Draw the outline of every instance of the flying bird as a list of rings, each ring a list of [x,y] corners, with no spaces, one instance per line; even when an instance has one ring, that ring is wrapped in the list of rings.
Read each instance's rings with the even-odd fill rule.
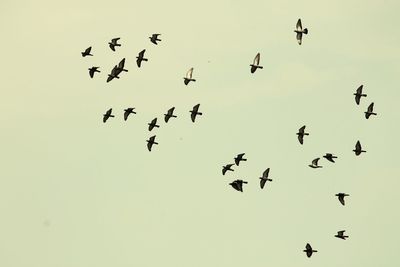
[[[167,124],[170,118],[175,118],[178,116],[174,115],[173,114],[175,107],[170,108],[167,112],[167,114],[164,114],[164,119]]]
[[[312,161],[311,165],[308,165],[309,167],[314,168],[322,168],[322,166],[318,165],[318,162],[320,158],[317,158],[313,160]]]
[[[152,136],[148,139],[150,140],[146,140],[147,144],[147,147],[150,152],[153,145],[154,144],[158,145],[157,141],[156,143],[155,141],[156,135]]]
[[[123,71],[128,72],[128,70],[124,69],[125,62],[125,58],[123,58],[119,63],[116,69],[117,69],[118,73],[118,74],[122,72]]]
[[[82,56],[83,57],[88,56],[92,56],[94,55],[90,54],[91,50],[92,47],[88,47],[84,52],[81,52]]]
[[[239,166],[240,161],[247,161],[247,159],[243,158],[245,154],[246,153],[240,153],[242,154],[238,154],[234,159],[236,165]]]
[[[296,30],[293,31],[296,32],[296,38],[298,42],[299,46],[300,45],[302,44],[302,40],[303,34],[308,34],[308,29],[306,28],[303,29],[302,26],[301,19],[299,18],[296,25]]]
[[[121,38],[115,38],[111,40],[112,41],[108,43],[110,48],[111,48],[112,51],[115,51],[115,47],[120,46],[122,45],[117,43],[117,41]]]
[[[308,242],[306,245],[306,249],[302,251],[305,252],[306,252],[307,257],[311,257],[314,252],[317,252],[317,250],[313,250],[310,244]]]
[[[363,85],[360,85],[356,91],[357,92],[353,94],[355,97],[355,101],[357,105],[359,105],[361,97],[366,97],[367,95],[362,93]]]
[[[303,145],[303,139],[305,135],[309,135],[309,133],[306,133],[305,130],[306,126],[305,125],[301,127],[298,131],[299,132],[295,134],[298,135],[298,139],[301,145],[302,143]]]
[[[345,240],[347,240],[345,239],[349,237],[350,236],[344,235],[345,230],[341,230],[343,231],[338,231],[336,236],[335,234],[335,237]]]
[[[112,113],[112,108],[111,108],[104,114],[103,115],[103,120],[104,124],[110,117],[116,117],[110,113]]]
[[[339,194],[334,195],[338,197],[338,199],[343,206],[345,205],[345,199],[343,199],[347,196],[349,196],[348,194],[344,193],[337,193]]]
[[[268,178],[270,168],[267,168],[263,173],[262,177],[258,178],[260,179],[260,185],[261,189],[263,189],[266,182],[268,181],[272,181],[273,180]]]
[[[92,67],[87,70],[89,70],[89,74],[92,79],[94,77],[94,73],[97,72],[101,73],[100,72],[98,69],[100,67]]]
[[[144,58],[144,54],[146,50],[147,49],[143,49],[138,55],[136,58],[137,58],[136,63],[137,61],[137,65],[140,69],[141,66],[141,62],[144,61],[148,61],[148,59],[146,58]]]
[[[109,75],[108,73],[107,83],[108,82],[112,81],[111,80],[115,78],[119,79],[120,77],[118,75],[120,72],[119,73],[118,68],[116,64]]]
[[[366,112],[365,113],[365,118],[368,119],[370,119],[368,118],[372,115],[376,115],[378,114],[373,112],[374,103],[372,102],[368,107]]]
[[[160,34],[153,34],[151,35],[153,36],[149,37],[150,41],[156,45],[158,44],[157,41],[161,41],[161,39],[158,39],[158,36],[162,35]]]
[[[334,159],[338,158],[336,157],[338,156],[334,156],[334,155],[330,153],[326,153],[323,157],[327,159],[329,161],[335,163]]]
[[[191,81],[195,82],[196,80],[192,78],[193,72],[193,68],[194,67],[190,68],[186,74],[186,77],[182,78],[184,79],[184,84],[187,85],[189,85],[187,84]]]
[[[223,165],[222,173],[224,176],[226,172],[229,171],[234,171],[231,167],[235,164],[228,164],[224,166]]]
[[[134,108],[126,108],[128,109],[124,109],[124,118],[125,122],[127,120],[129,115],[132,114],[136,114],[136,112],[132,110],[136,109]]]
[[[236,180],[232,182],[228,185],[231,185],[234,189],[238,191],[243,192],[243,184],[247,184],[249,182],[241,180],[240,180]]]
[[[360,143],[360,141],[357,141],[356,146],[355,144],[355,149],[352,151],[355,152],[356,157],[357,156],[361,154],[362,152],[366,152],[364,149],[363,151]]]
[[[150,131],[155,127],[159,128],[159,125],[155,124],[157,123],[157,118],[155,118],[149,123],[147,124],[149,125],[148,130]]]
[[[251,73],[254,73],[258,68],[263,69],[263,68],[264,67],[259,65],[260,59],[260,53],[257,53],[253,61],[253,64],[249,65],[251,66]]]
[[[197,104],[197,106],[196,104],[190,112],[191,114],[191,119],[194,124],[197,115],[202,115],[202,112],[198,112],[200,104]]]

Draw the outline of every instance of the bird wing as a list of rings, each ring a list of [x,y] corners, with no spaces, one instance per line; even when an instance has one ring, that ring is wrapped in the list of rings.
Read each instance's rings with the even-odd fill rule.
[[[173,115],[173,110],[174,112],[175,107],[173,107],[169,109],[167,113],[170,117],[171,116]]]
[[[200,104],[198,104],[193,107],[193,112],[197,113],[199,109]]]
[[[109,82],[115,77],[112,76],[108,76],[107,81],[108,82]]]
[[[226,166],[223,166],[222,173],[224,176],[225,174],[227,171],[227,170]]]
[[[91,78],[93,78],[95,70],[92,68],[89,70],[89,74]]]
[[[141,59],[139,56],[136,61],[138,67],[141,67]]]
[[[270,168],[267,168],[263,173],[263,178],[268,178]]]
[[[109,116],[110,116],[112,112],[112,108],[111,107],[108,111],[107,109],[106,115]]]
[[[344,236],[343,235],[345,231],[346,230],[341,230],[343,231],[338,231],[338,235],[340,236]]]
[[[191,113],[191,118],[192,122],[195,122],[195,120],[197,113],[193,110]]]
[[[361,85],[357,88],[356,93],[357,94],[362,94],[363,85]]]
[[[88,47],[85,51],[84,53],[87,54],[89,54],[91,50],[92,47]]]
[[[355,147],[357,151],[360,151],[361,150],[361,146],[360,141],[357,141],[356,146]]]
[[[374,103],[372,102],[368,107],[368,112],[373,112]]]
[[[306,253],[307,257],[311,257],[312,254],[312,250],[307,250]]]
[[[110,43],[109,46],[110,47],[112,51],[116,51],[115,50],[114,44]]]
[[[125,62],[125,58],[124,58],[119,62],[118,67],[118,68],[122,70],[124,67]]]
[[[299,134],[301,135],[298,135],[298,139],[301,145],[302,143],[303,145],[303,135]]]
[[[117,41],[121,38],[114,38],[110,41],[115,44],[117,43]]]
[[[305,125],[303,126],[299,129],[299,133],[304,134],[306,126]]]
[[[186,74],[186,78],[188,79],[192,79],[193,69],[193,68],[194,67],[190,68]]]
[[[312,161],[312,165],[317,166],[318,164],[318,162],[320,158],[317,158]]]
[[[126,111],[125,109],[124,116],[124,120],[126,121],[130,113],[129,109],[127,109]]]
[[[149,139],[149,142],[147,143],[147,147],[150,152],[151,150],[151,148],[153,144]]]
[[[341,204],[344,205],[345,205],[344,195],[339,195],[338,198]]]
[[[257,53],[253,61],[253,65],[259,66],[257,65],[259,65],[260,57],[260,53]]]
[[[299,45],[301,45],[302,41],[302,34],[303,33],[299,32],[296,34],[296,38],[297,40]]]
[[[241,191],[241,189],[239,185],[236,181],[235,181],[231,183],[231,186],[238,191]]]
[[[355,101],[357,105],[359,105],[361,96],[360,94],[356,94],[355,97]]]
[[[263,189],[265,184],[267,180],[266,179],[262,179],[261,177],[260,181],[260,185],[261,189]]]
[[[296,25],[296,30],[298,31],[302,31],[302,26],[301,19],[299,18]]]
[[[146,50],[147,49],[143,49],[138,55],[138,57],[143,58],[144,56],[144,54]]]
[[[308,242],[306,245],[306,250],[312,250],[312,248],[310,244]]]

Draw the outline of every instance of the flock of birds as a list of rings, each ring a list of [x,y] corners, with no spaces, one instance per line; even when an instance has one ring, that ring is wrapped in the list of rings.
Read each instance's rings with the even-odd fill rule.
[[[107,83],[115,78],[120,79],[119,75],[123,72],[129,72],[125,68],[125,57],[118,64],[113,67],[107,78]],[[240,162],[248,160],[244,157],[246,153],[239,153],[234,159],[234,163],[227,164],[222,167],[222,174],[224,175],[229,171],[234,172],[233,165],[239,166]],[[308,35],[308,28],[303,29],[301,19],[298,19],[295,30],[297,42],[301,46],[303,35]],[[250,72],[255,73],[257,69],[264,69],[260,64],[260,53],[257,53],[250,67]],[[269,177],[270,168],[267,168],[262,174],[260,178],[260,188],[263,189],[268,181],[273,182]],[[243,192],[243,185],[249,182],[238,179],[228,184],[238,191]],[[356,104],[359,105],[362,97],[368,96],[363,93],[363,85],[359,86],[354,94]],[[304,137],[310,135],[305,130],[305,125],[300,128],[296,134],[301,145],[304,143]],[[140,69],[143,61],[149,61],[144,55],[147,49],[142,49],[136,58],[137,65]],[[197,115],[203,115],[199,110],[200,104],[197,104],[190,110],[192,123],[194,123]],[[186,85],[197,80],[193,78],[193,66],[187,72],[184,78],[184,84]],[[178,118],[174,113],[175,107],[171,107],[164,115],[164,120],[166,124],[172,118]],[[151,151],[153,145],[158,145],[155,134],[146,140],[148,150]],[[108,43],[111,50],[115,52],[115,48],[122,46],[118,42],[121,38],[114,38]],[[308,242],[303,250],[309,258],[316,252]],[[358,140],[353,151],[357,157],[366,150],[362,149],[360,141]],[[369,119],[371,115],[378,115],[373,111],[374,103],[372,102],[368,107],[364,118]],[[331,153],[326,153],[322,157],[334,164],[338,157]],[[136,115],[135,108],[129,107],[124,110],[124,120],[126,121],[131,113]],[[323,168],[319,163],[320,157],[312,160],[311,164],[308,166],[314,169]],[[350,195],[346,193],[337,193],[336,196],[341,204],[345,206],[345,197]],[[112,108],[109,108],[103,116],[104,123],[110,118],[116,117],[112,113]],[[161,127],[157,123],[157,118],[154,118],[148,125],[148,130],[151,131],[155,128]],[[162,40],[159,38],[160,34],[153,34],[149,38],[152,43],[156,45]],[[345,235],[345,229],[337,232],[335,237],[345,240],[350,236]],[[89,69],[89,75],[92,79],[96,72],[100,73],[99,68],[94,66]],[[92,47],[88,47],[84,52],[81,52],[82,57],[92,56],[91,51]]]

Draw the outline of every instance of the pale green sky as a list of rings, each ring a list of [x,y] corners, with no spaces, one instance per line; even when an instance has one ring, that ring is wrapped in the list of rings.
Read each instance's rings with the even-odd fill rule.
[[[106,267],[263,266],[295,266],[356,267],[399,266],[398,249],[400,216],[398,211],[400,178],[398,135],[400,131],[398,110],[400,61],[399,1],[117,1],[4,1],[0,5],[0,31],[3,39],[0,51],[2,80],[0,107],[1,138],[0,199],[0,267]],[[107,72],[125,56],[127,72],[119,79],[106,84]],[[235,155],[245,151],[248,161],[224,177],[221,173],[222,165],[232,162]],[[339,156],[335,165],[321,159],[322,169],[313,170],[306,165],[328,151]],[[299,47],[293,31],[298,17],[310,31]],[[272,182],[260,191],[258,177],[269,166]],[[304,123],[310,133],[303,146],[299,145],[295,133]],[[352,94],[361,83],[368,95],[357,107]],[[238,178],[249,181],[242,193],[233,190],[228,184]],[[263,69],[251,75],[249,65],[258,51]],[[190,120],[189,110],[198,102],[203,115],[193,124]],[[165,125],[161,116],[173,105],[178,118]],[[145,47],[148,59],[139,70],[135,64],[135,56]],[[122,110],[130,106],[136,107],[138,113],[126,122],[122,120]],[[190,67],[194,67],[195,83],[185,86],[182,78]],[[155,133],[159,143],[150,154],[147,150],[145,140]],[[308,260],[302,251],[308,241],[319,251]],[[363,113],[373,100],[378,116],[366,120]],[[112,53],[107,44],[113,37],[121,37],[121,47]],[[149,134],[146,124],[155,117],[159,118],[161,127]],[[351,152],[358,139],[368,153],[357,157]],[[334,195],[340,191],[350,194],[345,207],[341,206]],[[116,117],[103,124],[102,113],[112,107]],[[147,38],[153,33],[161,33],[162,42],[156,47]],[[90,80],[87,69],[92,66],[100,66],[101,73]],[[336,231],[345,229],[351,237],[345,241],[335,238]],[[79,53],[91,45],[94,57],[82,58]]]

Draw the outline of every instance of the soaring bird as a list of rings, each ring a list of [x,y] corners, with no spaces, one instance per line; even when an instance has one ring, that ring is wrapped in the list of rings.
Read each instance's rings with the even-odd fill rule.
[[[108,109],[110,110],[107,110],[105,114],[103,114],[103,120],[104,124],[110,117],[116,117],[110,113],[112,113],[112,108]]]
[[[344,235],[345,230],[341,230],[343,231],[338,231],[336,236],[335,234],[335,237],[345,240],[347,240],[345,239],[349,237],[350,236]]]
[[[305,129],[306,127],[305,125],[301,127],[298,131],[299,132],[295,134],[298,135],[298,139],[301,145],[302,143],[303,145],[303,139],[305,135],[309,135],[309,133],[305,133]]]
[[[234,171],[231,167],[235,164],[228,164],[224,166],[223,165],[222,173],[224,176],[226,172],[229,171]]]
[[[117,75],[120,73],[118,69],[117,65],[115,65],[110,74],[108,74],[107,82],[109,82],[113,79],[115,78],[119,79],[120,77]]]
[[[99,73],[101,72],[97,69],[100,67],[92,67],[87,70],[89,70],[89,74],[92,79],[93,77],[95,72],[99,72]]]
[[[309,167],[314,168],[322,168],[322,166],[318,165],[318,162],[320,158],[317,158],[313,160],[312,161],[311,165],[308,165]]]
[[[338,199],[343,206],[345,205],[345,199],[343,199],[347,196],[349,196],[348,194],[344,193],[337,193],[339,194],[334,195],[338,197]]]
[[[193,72],[193,67],[189,69],[186,74],[186,77],[182,78],[184,79],[184,84],[187,85],[189,85],[187,84],[191,81],[195,82],[196,80],[192,78]]]
[[[353,94],[355,97],[355,101],[357,105],[359,105],[361,97],[366,97],[367,95],[368,94],[364,94],[362,93],[363,85],[360,85],[356,91],[357,92]]]
[[[266,182],[268,181],[272,181],[273,180],[268,178],[270,168],[267,168],[263,173],[262,177],[258,178],[260,179],[260,185],[261,189],[263,189]]]
[[[231,185],[234,189],[238,191],[243,192],[243,184],[247,184],[249,182],[241,180],[240,180],[236,180],[232,182],[228,185]]]
[[[251,66],[251,73],[254,73],[258,68],[263,69],[263,68],[264,67],[259,65],[260,59],[260,53],[257,53],[253,61],[253,64],[249,65]]]
[[[157,141],[156,143],[155,141],[156,135],[152,136],[148,139],[150,140],[146,140],[147,144],[147,147],[150,152],[153,145],[154,144],[158,145]]]
[[[123,58],[119,63],[117,67],[118,74],[122,72],[123,71],[128,72],[128,70],[124,69],[125,62],[125,58]]]
[[[308,34],[308,30],[307,28],[303,29],[302,26],[301,19],[299,18],[296,25],[296,30],[293,31],[296,32],[296,38],[298,42],[299,46],[300,45],[302,44],[302,40],[303,34]]]
[[[148,61],[148,59],[146,58],[144,58],[144,54],[146,50],[147,49],[143,49],[138,55],[136,58],[137,58],[136,63],[137,61],[137,65],[140,69],[141,66],[141,62],[144,61]]]
[[[356,157],[357,156],[361,154],[362,152],[366,152],[364,149],[363,151],[360,143],[360,141],[357,141],[356,146],[355,144],[355,149],[352,151],[355,152]]]
[[[157,45],[157,41],[161,41],[161,39],[158,39],[158,36],[162,35],[160,34],[153,34],[151,35],[153,36],[149,37],[150,41],[156,45]]]
[[[136,112],[132,110],[136,109],[134,108],[126,108],[128,109],[124,109],[124,118],[125,122],[127,120],[129,115],[132,114],[136,114]]]
[[[243,158],[245,154],[246,153],[240,153],[242,154],[238,154],[234,159],[236,165],[239,166],[241,160],[242,161],[247,161],[247,159]]]
[[[175,118],[178,116],[174,115],[173,114],[175,107],[170,108],[167,112],[167,114],[164,114],[164,119],[167,124],[170,118]]]
[[[83,57],[88,56],[92,56],[94,55],[90,54],[91,50],[92,47],[88,47],[84,52],[81,52],[82,56]]]
[[[368,107],[366,113],[365,111],[365,116],[367,120],[371,115],[376,115],[378,114],[373,112],[374,103],[372,102]]]
[[[305,252],[306,252],[307,257],[311,257],[314,252],[317,252],[317,250],[313,250],[310,244],[308,242],[306,245],[306,249],[302,251]]]
[[[108,43],[110,48],[111,48],[112,51],[115,51],[115,47],[117,46],[121,46],[122,45],[117,43],[117,41],[121,38],[114,38],[111,40],[112,41]]]
[[[149,123],[147,124],[149,125],[148,130],[150,131],[155,127],[159,128],[159,125],[155,124],[157,123],[157,118],[155,118]]]
[[[338,156],[334,156],[334,155],[330,153],[326,153],[323,157],[327,159],[329,161],[335,163],[334,159],[338,158],[336,157]]]
[[[191,114],[191,119],[194,124],[197,115],[202,115],[202,112],[198,112],[200,104],[197,104],[197,106],[196,104],[190,112]]]

